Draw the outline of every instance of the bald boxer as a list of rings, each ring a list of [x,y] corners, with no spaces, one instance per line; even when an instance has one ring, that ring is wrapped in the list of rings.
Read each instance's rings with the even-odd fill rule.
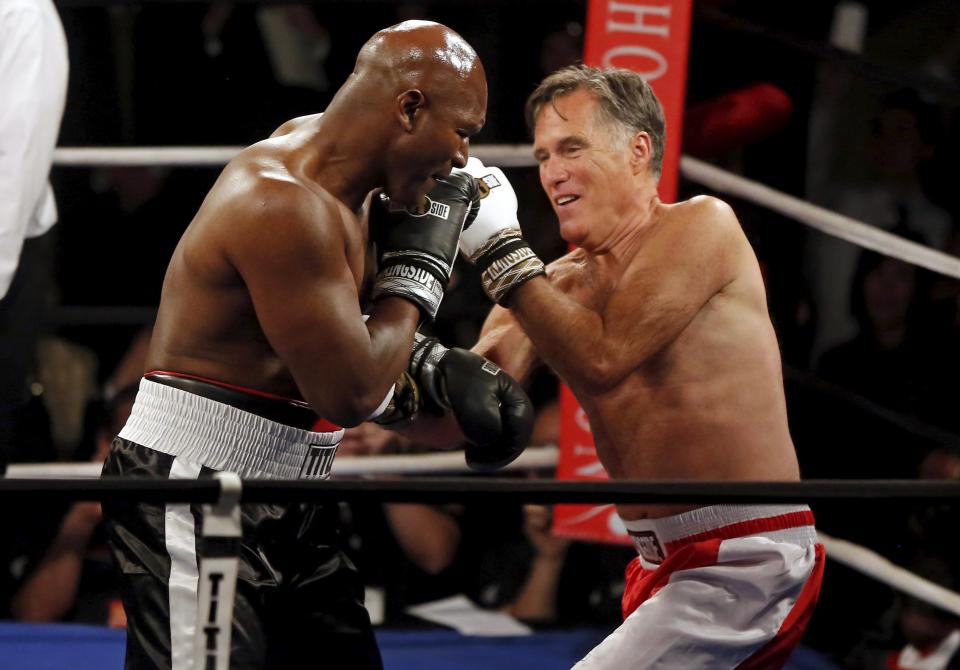
[[[520,380],[543,361],[569,385],[588,416],[601,462],[614,479],[659,480],[798,480],[798,464],[788,428],[778,344],[769,316],[759,264],[731,208],[712,196],[671,204],[660,201],[657,191],[664,145],[663,110],[648,84],[635,72],[571,66],[546,77],[527,101],[542,187],[554,206],[562,238],[578,248],[545,268],[520,235],[516,197],[502,172],[472,159],[466,170],[483,182],[486,194],[477,219],[461,238],[461,249],[479,268],[486,293],[499,305],[489,315],[475,349]],[[618,505],[618,510],[640,554],[628,567],[623,624],[576,666],[578,670],[637,668],[777,668],[783,664],[803,632],[819,591],[823,559],[808,506]]]
[[[434,318],[449,279],[461,230],[476,214],[479,190],[473,178],[450,171],[466,164],[470,139],[484,124],[487,93],[484,71],[475,51],[457,34],[440,24],[405,22],[376,33],[362,48],[353,72],[323,114],[291,120],[266,140],[249,147],[227,165],[177,246],[168,268],[145,369],[131,417],[114,442],[103,474],[133,477],[197,479],[223,470],[260,478],[327,478],[344,429],[371,417],[394,427],[413,421],[422,406],[451,414],[473,440],[473,461],[495,465],[514,455],[533,423],[528,399],[509,377],[478,355],[456,349],[428,368],[413,365],[414,334],[420,322]],[[333,507],[293,505],[243,505],[239,576],[232,628],[231,668],[382,667],[356,570],[339,548]],[[198,533],[203,521],[199,507],[129,503],[104,505],[112,549],[123,574],[128,622],[126,668],[191,668],[198,606]]]

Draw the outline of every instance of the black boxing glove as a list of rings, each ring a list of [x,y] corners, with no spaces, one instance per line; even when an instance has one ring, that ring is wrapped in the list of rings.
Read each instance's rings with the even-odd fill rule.
[[[394,207],[386,195],[381,194],[371,206],[370,221],[371,236],[377,245],[378,271],[372,296],[374,300],[387,296],[398,296],[414,302],[430,320],[434,319],[450,277],[457,254],[460,234],[464,227],[473,221],[479,208],[480,191],[475,179],[469,174],[461,172],[452,174],[439,181],[429,193],[420,207],[402,209]]]
[[[425,410],[440,414],[451,411],[468,441],[465,451],[466,462],[472,469],[484,471],[500,468],[516,459],[528,444],[534,425],[534,411],[531,401],[517,382],[492,362],[482,356],[460,348],[446,348],[435,338],[429,338],[417,334],[408,370],[420,387]]]

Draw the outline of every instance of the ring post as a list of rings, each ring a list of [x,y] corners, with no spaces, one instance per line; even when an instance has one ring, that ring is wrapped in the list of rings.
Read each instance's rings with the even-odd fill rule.
[[[239,505],[242,489],[241,478],[234,472],[219,472],[214,476],[220,481],[220,493],[216,504],[203,504],[202,543],[200,556],[198,616],[194,647],[194,667],[198,670],[229,670],[232,617],[235,599],[241,537],[241,518]]]

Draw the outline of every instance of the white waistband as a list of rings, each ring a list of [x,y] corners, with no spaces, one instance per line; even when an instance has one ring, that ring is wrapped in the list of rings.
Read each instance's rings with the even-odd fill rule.
[[[142,378],[132,412],[119,436],[140,445],[220,471],[231,471],[247,478],[327,478],[344,430],[320,433],[288,426],[195,394]]]
[[[717,505],[702,507],[676,515],[661,518],[624,521],[624,525],[630,534],[641,557],[656,564],[669,553],[668,544],[704,534],[710,536],[719,536],[735,537],[762,536],[777,541],[807,546],[818,543],[809,505]],[[809,522],[793,515],[810,515]]]

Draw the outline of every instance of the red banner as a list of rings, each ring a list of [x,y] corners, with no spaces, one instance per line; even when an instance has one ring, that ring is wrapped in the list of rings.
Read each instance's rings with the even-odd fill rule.
[[[659,187],[661,200],[671,203],[676,198],[690,28],[691,0],[590,0],[587,16],[584,63],[599,67],[621,67],[640,72],[649,82],[663,106],[667,130],[662,174]],[[606,479],[607,475],[598,459],[586,416],[567,387],[561,386],[561,430],[557,479]],[[612,506],[556,505],[554,513],[553,531],[557,534],[579,539],[626,543],[630,541]]]
[[[621,67],[640,72],[651,85],[664,109],[667,130],[662,176],[660,182],[660,196],[666,202],[672,202],[676,197],[689,43],[691,10],[692,0],[590,0],[586,25],[584,63],[598,67]]]
[[[578,479],[603,480],[609,478],[597,456],[592,435],[586,413],[579,405],[568,387],[561,384],[560,393],[561,425],[560,430],[559,456],[556,479]],[[582,540],[593,540],[629,543],[630,541],[613,505],[566,504],[555,506],[552,529],[555,534]]]

